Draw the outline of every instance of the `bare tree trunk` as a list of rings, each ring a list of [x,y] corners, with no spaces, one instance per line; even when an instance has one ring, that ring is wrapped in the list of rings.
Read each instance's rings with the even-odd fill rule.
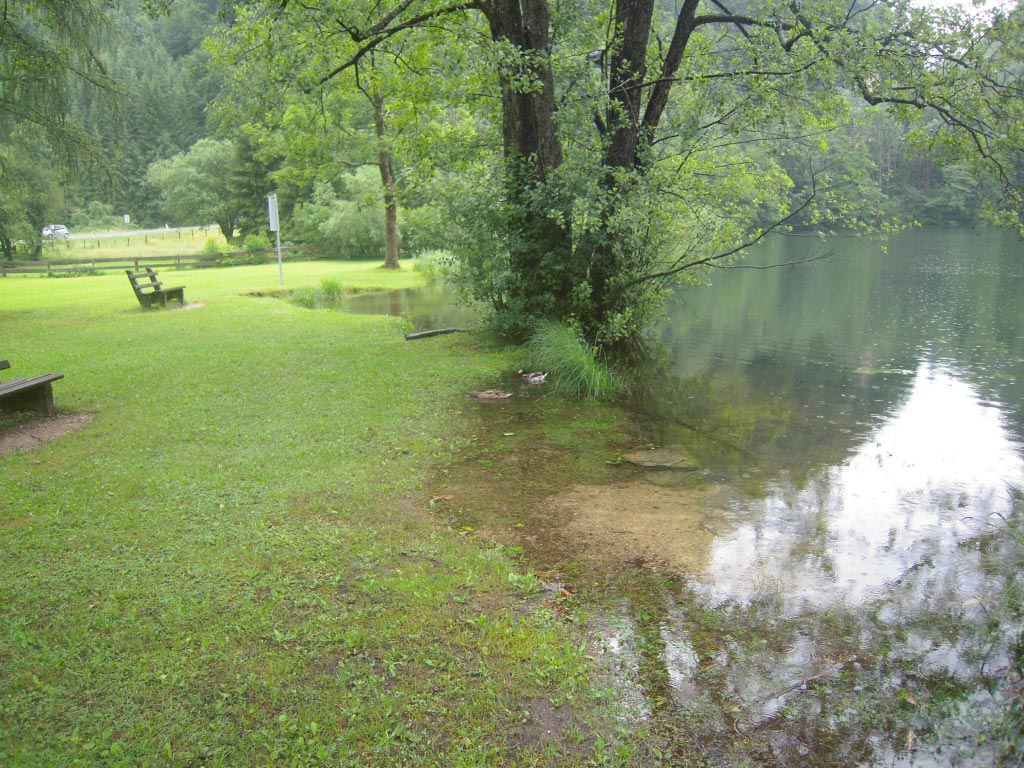
[[[512,66],[519,71],[499,72],[503,110],[503,137],[507,195],[510,206],[508,226],[512,234],[508,265],[515,276],[506,298],[527,323],[530,317],[565,315],[574,283],[569,274],[572,253],[571,216],[566,209],[561,217],[555,214],[561,202],[538,192],[563,161],[562,145],[557,131],[557,111],[549,34],[550,19],[547,0],[487,0],[482,5],[494,40],[510,44],[522,57]],[[523,88],[523,81],[539,83],[539,87]]]
[[[377,138],[381,141],[381,148],[378,154],[378,163],[383,190],[385,219],[384,227],[385,241],[385,262],[383,267],[387,269],[399,269],[399,241],[397,223],[397,207],[395,191],[396,183],[392,168],[390,155],[384,148],[383,141],[386,131],[383,96],[375,93],[372,97]]]

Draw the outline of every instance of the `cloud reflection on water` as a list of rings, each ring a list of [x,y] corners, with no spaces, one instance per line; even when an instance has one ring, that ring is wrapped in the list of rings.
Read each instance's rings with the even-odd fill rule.
[[[748,505],[737,528],[713,543],[710,564],[701,579],[711,599],[747,602],[767,594],[781,600],[790,616],[808,607],[855,606],[879,597],[909,571],[924,566],[940,569],[952,566],[958,544],[982,531],[996,516],[1010,511],[1009,487],[1024,485],[1024,463],[1020,446],[1004,426],[1004,413],[942,364],[921,362],[906,398],[844,463],[819,469],[802,488],[782,478],[769,485],[766,497]]]

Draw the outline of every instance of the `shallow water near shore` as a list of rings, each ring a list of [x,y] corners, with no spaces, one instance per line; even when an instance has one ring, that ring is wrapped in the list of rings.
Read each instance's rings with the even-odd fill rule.
[[[756,252],[747,266],[792,262],[833,250],[831,258],[794,268],[718,271],[711,286],[677,293],[658,335],[664,353],[619,415],[609,408],[558,403],[538,390],[500,381],[515,394],[507,402],[465,405],[478,422],[476,448],[438,479],[437,495],[451,496],[438,511],[466,531],[522,547],[532,568],[562,585],[587,618],[593,651],[631,719],[647,720],[674,762],[693,765],[992,766],[1001,748],[988,736],[1015,691],[1012,650],[1022,627],[1020,605],[1009,604],[1022,554],[1019,490],[1024,483],[1024,242],[1004,232],[924,229],[895,237],[886,251],[860,241],[785,240]],[[690,456],[695,469],[643,469],[621,461],[622,454],[640,447],[668,447]],[[430,323],[452,324],[441,312]]]

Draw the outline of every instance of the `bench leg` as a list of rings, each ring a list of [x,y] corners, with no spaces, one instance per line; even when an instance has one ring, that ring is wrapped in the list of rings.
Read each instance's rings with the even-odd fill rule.
[[[0,412],[11,413],[19,411],[37,411],[48,414],[53,411],[53,396],[52,385],[49,381],[31,388],[7,395],[0,400]]]

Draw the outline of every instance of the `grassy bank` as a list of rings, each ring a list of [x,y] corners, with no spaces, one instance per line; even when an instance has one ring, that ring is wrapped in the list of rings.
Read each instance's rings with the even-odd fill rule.
[[[55,389],[59,409],[95,414],[91,425],[27,454],[0,457],[0,706],[0,763],[7,765],[224,765],[569,765],[630,762],[628,743],[616,742],[610,701],[594,697],[579,631],[559,619],[503,550],[465,538],[432,518],[426,508],[431,467],[463,448],[465,392],[485,384],[512,363],[458,335],[407,344],[393,320],[306,310],[283,301],[242,295],[277,288],[277,265],[170,273],[167,282],[186,285],[186,300],[203,305],[190,310],[140,310],[124,276],[0,279],[0,358],[10,359],[15,375],[64,372]],[[286,284],[292,288],[334,278],[347,287],[404,287],[419,279],[409,268],[393,274],[363,263],[286,264]]]

